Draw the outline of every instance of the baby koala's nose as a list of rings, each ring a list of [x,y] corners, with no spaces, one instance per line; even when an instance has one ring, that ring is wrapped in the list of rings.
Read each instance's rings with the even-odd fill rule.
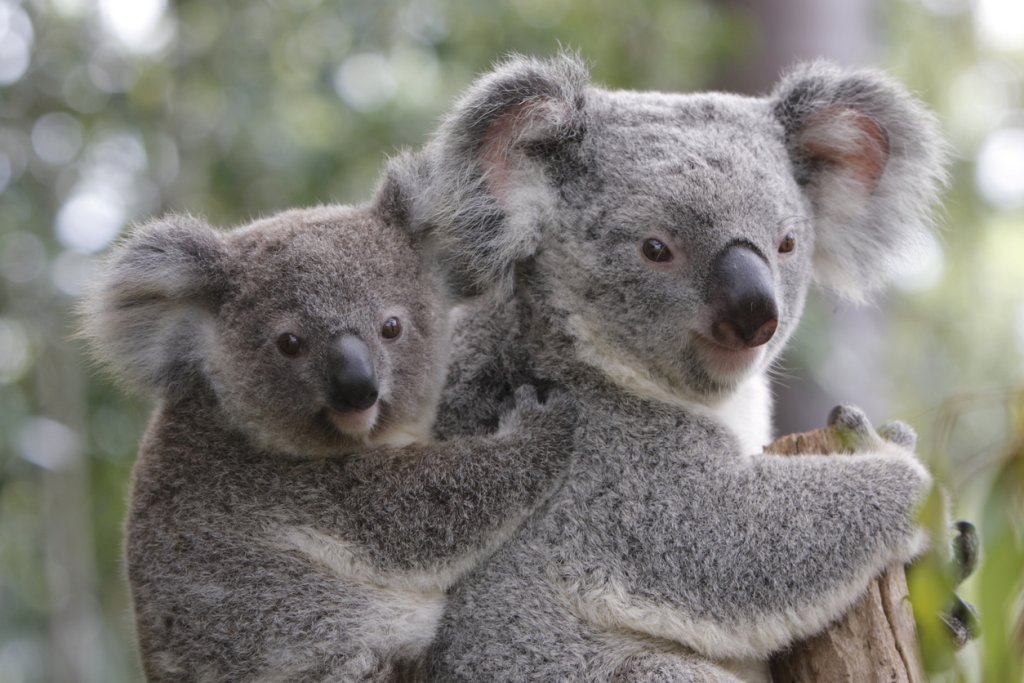
[[[376,403],[379,391],[371,350],[361,339],[353,335],[343,335],[334,342],[328,355],[328,401],[332,408],[340,411],[363,410],[368,409]]]

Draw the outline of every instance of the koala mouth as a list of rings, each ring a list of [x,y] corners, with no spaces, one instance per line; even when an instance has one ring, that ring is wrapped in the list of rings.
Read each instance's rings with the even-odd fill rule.
[[[380,404],[376,403],[370,407],[362,410],[339,411],[329,407],[325,409],[327,418],[336,429],[346,435],[354,437],[366,437],[376,426],[380,412]]]
[[[731,349],[701,335],[695,334],[694,339],[698,354],[709,372],[715,376],[727,378],[734,378],[747,372],[755,366],[763,357],[765,345],[749,348]]]

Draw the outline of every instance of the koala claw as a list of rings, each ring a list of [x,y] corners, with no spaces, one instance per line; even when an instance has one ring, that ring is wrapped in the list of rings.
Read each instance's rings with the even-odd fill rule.
[[[906,423],[899,421],[894,421],[882,425],[878,430],[878,435],[886,441],[902,447],[908,450],[914,450],[916,446],[917,438],[916,432]]]
[[[954,537],[952,541],[952,547],[953,555],[952,560],[955,585],[959,584],[974,572],[978,563],[980,552],[980,542],[974,525],[967,521],[961,520],[954,524]]]
[[[961,648],[980,634],[980,629],[978,623],[978,616],[976,610],[973,606],[954,595],[954,601],[948,611],[939,616],[947,627],[957,648]]]

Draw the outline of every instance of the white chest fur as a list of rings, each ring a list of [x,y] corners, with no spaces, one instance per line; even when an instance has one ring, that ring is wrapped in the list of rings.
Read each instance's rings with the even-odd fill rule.
[[[708,405],[681,395],[655,377],[640,363],[631,358],[620,349],[613,348],[602,340],[601,336],[592,331],[580,315],[571,315],[567,320],[568,329],[576,341],[577,356],[589,364],[601,370],[610,381],[634,395],[712,416],[729,427],[739,440],[744,454],[751,455],[758,453],[772,440],[772,398],[767,377],[762,371],[743,381],[733,394],[719,402]]]
[[[746,380],[735,393],[726,400],[710,409],[737,436],[741,444],[743,453],[751,455],[758,453],[772,440],[772,399],[767,377],[760,373]]]

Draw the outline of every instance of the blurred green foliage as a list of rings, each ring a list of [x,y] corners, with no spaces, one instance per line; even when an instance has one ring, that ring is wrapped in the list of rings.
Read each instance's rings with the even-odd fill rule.
[[[129,223],[170,209],[201,214],[217,225],[233,225],[285,207],[366,198],[386,154],[422,143],[453,97],[487,64],[509,51],[541,55],[572,47],[592,63],[595,80],[610,86],[677,91],[710,87],[722,68],[749,52],[758,28],[710,0],[653,0],[648,2],[524,0],[498,4],[481,0],[306,0],[278,1],[142,0],[0,0],[0,683],[53,680],[130,681],[140,677],[133,649],[129,601],[120,563],[120,534],[132,459],[150,406],[118,391],[89,368],[72,336],[72,307],[107,244]],[[836,330],[836,304],[820,296],[812,300],[792,361],[835,402],[864,399],[847,394],[866,354],[874,358],[870,396],[919,428],[932,465],[958,501],[957,512],[980,523],[987,561],[965,589],[980,607],[986,638],[957,659],[955,675],[971,680],[1020,681],[1024,404],[1012,388],[1024,382],[1024,188],[1016,199],[1007,149],[1021,129],[1024,45],[990,44],[982,29],[984,7],[1000,0],[902,0],[877,6],[878,60],[930,101],[946,125],[957,153],[940,252],[886,304],[885,324],[867,339]],[[829,405],[806,419],[820,423]]]

